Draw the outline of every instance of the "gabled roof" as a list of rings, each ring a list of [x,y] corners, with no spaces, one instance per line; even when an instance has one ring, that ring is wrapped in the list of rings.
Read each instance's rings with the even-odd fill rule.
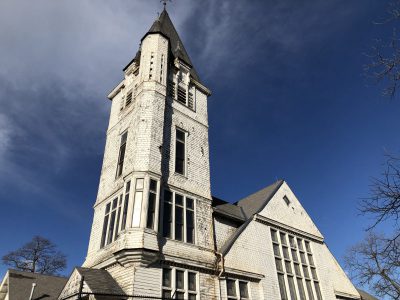
[[[119,295],[123,295],[125,293],[115,280],[109,273],[108,271],[101,269],[93,269],[89,268],[77,267],[76,269],[80,275],[84,277],[84,281],[92,292],[93,293],[102,293]]]
[[[282,185],[284,182],[284,180],[279,180],[259,191],[244,198],[233,204],[226,204],[218,205],[214,208],[214,212],[217,213],[223,214],[226,216],[231,216],[237,220],[240,214],[245,222],[238,228],[235,232],[225,243],[221,248],[220,252],[225,255],[229,250],[232,246],[235,241],[245,229],[251,221],[253,216],[261,211],[268,203]]]
[[[2,286],[5,286],[0,295],[0,299],[3,299],[8,293],[8,298],[12,300],[25,300],[29,299],[32,289],[32,283],[36,284],[32,298],[32,300],[41,299],[52,300],[56,300],[67,281],[67,278],[63,277],[34,273],[9,269],[3,281]]]
[[[283,184],[284,180],[278,180],[272,184],[238,201],[236,204],[238,207],[242,208],[245,214],[246,218],[249,218],[255,214],[261,211],[272,197],[280,186]]]

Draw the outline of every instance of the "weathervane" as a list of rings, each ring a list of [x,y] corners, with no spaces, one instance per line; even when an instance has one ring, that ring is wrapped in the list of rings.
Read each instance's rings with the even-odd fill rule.
[[[168,1],[171,2],[172,0],[160,0],[161,3],[163,3],[164,9],[165,11],[166,7]]]

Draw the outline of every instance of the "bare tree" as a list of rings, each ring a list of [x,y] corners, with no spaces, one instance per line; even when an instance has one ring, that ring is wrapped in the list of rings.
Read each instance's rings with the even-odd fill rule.
[[[47,239],[36,235],[32,240],[20,248],[14,251],[12,251],[2,257],[3,264],[13,267],[19,270],[27,271],[35,273],[48,274],[55,274],[66,268],[66,256],[55,248],[57,246]]]
[[[366,237],[363,241],[349,249],[345,258],[345,264],[346,268],[350,273],[351,278],[361,285],[368,285],[378,296],[396,299],[400,299],[400,230],[399,226],[400,216],[400,159],[389,155],[387,159],[385,168],[381,178],[373,179],[371,186],[371,196],[361,201],[360,206],[361,213],[367,215],[372,216],[374,221],[367,229],[368,233]],[[385,221],[392,222],[389,224],[394,224],[393,231],[389,237],[382,234],[377,234],[373,232],[377,226]]]
[[[384,17],[382,21],[376,22],[374,24],[391,26],[391,32],[390,36],[376,39],[367,56],[370,60],[370,62],[364,66],[365,75],[376,82],[384,84],[383,95],[394,98],[399,87],[400,81],[400,40],[397,33],[400,26],[400,0],[396,0],[389,3],[386,17]]]
[[[349,249],[345,259],[346,268],[350,271],[350,275],[359,285],[369,285],[379,297],[388,297],[392,299],[400,299],[400,280],[399,241],[392,242],[383,235],[380,235],[370,232],[363,241]]]
[[[371,187],[371,196],[361,201],[360,211],[364,214],[372,215],[376,221],[367,229],[373,229],[380,223],[387,220],[393,220],[397,226],[400,219],[400,158],[391,155],[387,155],[386,166],[381,178],[377,178],[373,179]],[[399,236],[395,236],[397,239]]]

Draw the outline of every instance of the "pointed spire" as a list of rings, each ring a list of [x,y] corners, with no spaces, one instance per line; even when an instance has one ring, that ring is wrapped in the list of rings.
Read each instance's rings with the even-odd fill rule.
[[[148,35],[154,33],[158,33],[169,39],[170,43],[170,48],[173,55],[192,67],[191,71],[191,75],[195,80],[200,81],[199,77],[197,74],[181,40],[170,18],[166,9],[164,9],[158,18],[154,22],[148,31],[142,39],[142,40]]]

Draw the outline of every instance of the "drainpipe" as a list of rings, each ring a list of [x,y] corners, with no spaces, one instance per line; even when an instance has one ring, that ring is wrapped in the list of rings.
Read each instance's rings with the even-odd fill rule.
[[[221,283],[220,279],[225,270],[224,269],[224,257],[222,253],[215,251],[216,255],[220,257],[218,260],[218,265],[219,263],[220,261],[221,263],[221,269],[218,275],[219,292],[219,299],[222,300],[222,298]],[[218,266],[217,264],[217,268]]]
[[[32,283],[32,287],[30,295],[29,300],[32,300],[34,292],[35,286],[36,288],[36,283]]]

